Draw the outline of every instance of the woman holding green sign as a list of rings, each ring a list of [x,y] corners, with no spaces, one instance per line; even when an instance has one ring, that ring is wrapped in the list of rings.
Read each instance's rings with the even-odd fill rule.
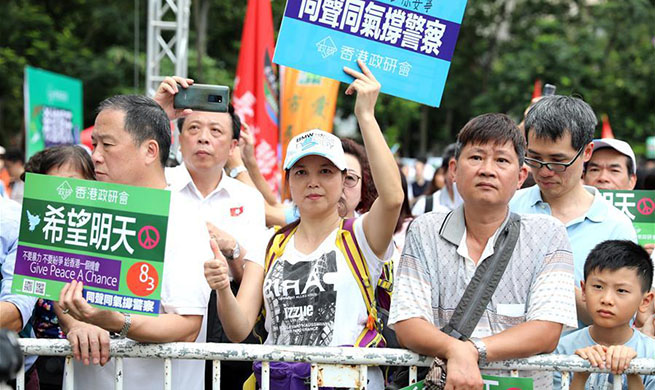
[[[95,173],[93,163],[88,152],[78,145],[62,145],[48,148],[38,152],[31,157],[27,163],[21,179],[25,180],[25,173],[32,173],[89,180],[95,180]],[[32,317],[32,325],[37,338],[60,339],[65,339],[67,335],[61,330],[59,317],[55,311],[55,302],[39,298],[35,306]],[[53,356],[40,356],[35,363],[41,390],[61,389],[63,378],[64,358]]]

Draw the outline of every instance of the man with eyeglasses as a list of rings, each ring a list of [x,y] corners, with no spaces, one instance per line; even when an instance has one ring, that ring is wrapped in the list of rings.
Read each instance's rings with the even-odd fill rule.
[[[591,323],[581,297],[580,282],[583,278],[583,266],[588,253],[600,242],[611,239],[624,239],[637,242],[637,237],[631,222],[624,214],[605,200],[597,189],[583,184],[582,179],[585,164],[591,157],[594,145],[592,141],[597,120],[592,108],[580,99],[566,96],[556,95],[542,98],[529,109],[525,119],[525,129],[527,144],[527,150],[525,162],[530,168],[536,185],[517,192],[510,203],[510,207],[513,212],[528,214],[548,214],[560,220],[566,227],[574,257],[574,268],[576,292],[576,303],[579,321],[585,324]]]

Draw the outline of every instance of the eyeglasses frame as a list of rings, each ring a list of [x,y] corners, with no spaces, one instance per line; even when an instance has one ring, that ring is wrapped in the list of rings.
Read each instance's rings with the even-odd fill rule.
[[[586,146],[587,145],[583,145],[577,152],[575,156],[568,163],[554,162],[544,162],[536,159],[530,158],[526,156],[525,161],[528,166],[537,170],[543,168],[544,166],[549,170],[553,172],[559,172],[557,173],[565,172],[568,168],[570,166],[577,160],[582,153]],[[552,166],[557,166],[564,168],[561,170],[557,170],[552,168]],[[530,163],[538,165],[538,167],[530,165]]]

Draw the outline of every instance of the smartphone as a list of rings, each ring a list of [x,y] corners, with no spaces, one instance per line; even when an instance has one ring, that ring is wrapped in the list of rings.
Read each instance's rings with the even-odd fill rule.
[[[228,112],[229,98],[229,87],[217,85],[196,84],[190,85],[187,89],[178,84],[178,88],[179,92],[174,96],[174,108],[179,109],[183,109],[188,108],[200,111],[223,112]]]
[[[543,95],[546,96],[550,96],[554,95],[556,90],[556,86],[551,84],[545,84],[543,91]]]

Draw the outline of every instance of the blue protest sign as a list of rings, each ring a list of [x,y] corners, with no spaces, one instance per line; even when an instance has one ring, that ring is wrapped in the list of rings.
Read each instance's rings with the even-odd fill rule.
[[[349,83],[353,79],[342,71],[343,65],[358,69],[355,60],[359,59],[365,62],[382,85],[382,92],[438,107],[440,103],[466,4],[465,0],[332,0],[288,0],[275,51],[274,59],[276,63]]]

